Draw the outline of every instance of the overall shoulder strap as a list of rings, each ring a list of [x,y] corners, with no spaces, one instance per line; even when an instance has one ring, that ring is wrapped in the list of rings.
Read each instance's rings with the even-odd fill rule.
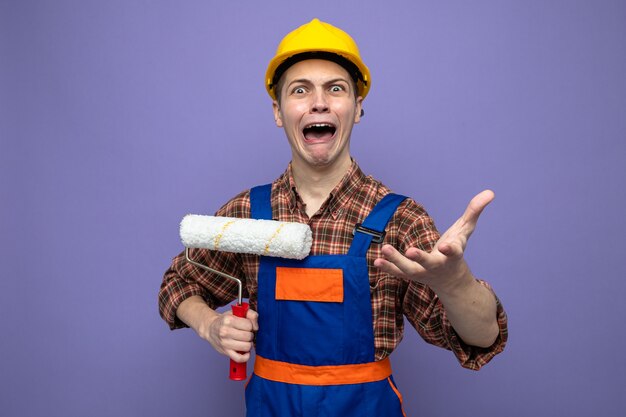
[[[368,249],[372,241],[376,238],[377,243],[380,243],[384,237],[387,224],[400,204],[408,197],[391,193],[385,196],[372,210],[363,223],[356,225],[354,231],[354,237],[348,253],[349,256],[354,256],[365,257]]]
[[[264,185],[258,186],[251,188],[250,193],[251,215],[251,219],[257,219],[272,220],[271,193],[272,183]]]

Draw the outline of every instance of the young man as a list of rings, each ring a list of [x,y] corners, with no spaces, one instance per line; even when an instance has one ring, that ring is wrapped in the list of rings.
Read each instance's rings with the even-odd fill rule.
[[[165,275],[159,296],[161,313],[172,329],[188,325],[220,352],[241,363],[248,360],[255,339],[256,352],[255,369],[245,392],[248,416],[326,415],[331,416],[403,416],[401,398],[392,380],[389,356],[402,338],[404,316],[427,342],[452,350],[464,368],[478,369],[503,349],[507,336],[506,315],[488,284],[473,277],[462,255],[482,210],[494,197],[491,191],[483,191],[471,201],[462,217],[440,237],[425,209],[410,199],[395,194],[373,178],[364,175],[350,155],[350,140],[353,124],[360,122],[362,103],[370,88],[370,75],[352,38],[341,30],[316,19],[285,36],[267,70],[266,86],[272,99],[276,125],[284,129],[292,151],[292,160],[284,174],[271,184],[240,193],[217,212],[218,216],[263,218],[308,223],[313,231],[312,255],[300,261],[200,250],[193,251],[193,257],[213,268],[244,279],[251,307],[246,318],[238,318],[229,313],[219,314],[213,309],[231,302],[238,292],[235,284],[195,268],[178,255]]]

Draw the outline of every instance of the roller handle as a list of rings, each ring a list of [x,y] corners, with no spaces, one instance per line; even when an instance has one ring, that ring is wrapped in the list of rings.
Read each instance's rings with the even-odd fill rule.
[[[230,359],[230,372],[229,376],[231,380],[238,381],[242,381],[247,378],[246,363],[238,363]],[[236,304],[231,305],[233,314],[234,316],[239,317],[245,318],[249,307],[248,303],[244,302],[238,305]]]

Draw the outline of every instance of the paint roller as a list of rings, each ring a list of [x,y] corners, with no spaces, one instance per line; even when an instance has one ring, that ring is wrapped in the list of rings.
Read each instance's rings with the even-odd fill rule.
[[[302,259],[308,256],[312,243],[312,232],[308,225],[300,223],[212,216],[190,214],[184,217],[180,225],[180,236],[185,249],[186,260],[193,265],[205,270],[236,282],[238,286],[238,293],[237,304],[230,305],[234,316],[241,317],[246,317],[249,305],[242,301],[242,280],[227,274],[213,269],[190,258],[189,249],[196,248],[228,252],[260,255],[296,259]],[[230,379],[239,381],[246,379],[246,363],[238,363],[230,359]]]

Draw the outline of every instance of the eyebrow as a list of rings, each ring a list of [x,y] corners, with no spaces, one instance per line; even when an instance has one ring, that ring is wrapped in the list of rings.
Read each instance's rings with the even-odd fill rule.
[[[347,79],[342,77],[337,77],[339,78],[334,78],[323,83],[326,85],[335,83],[339,82],[343,82],[349,84],[350,84],[348,80]],[[288,87],[295,83],[301,83],[312,84],[311,80],[306,78],[300,78],[290,82],[287,86]]]

